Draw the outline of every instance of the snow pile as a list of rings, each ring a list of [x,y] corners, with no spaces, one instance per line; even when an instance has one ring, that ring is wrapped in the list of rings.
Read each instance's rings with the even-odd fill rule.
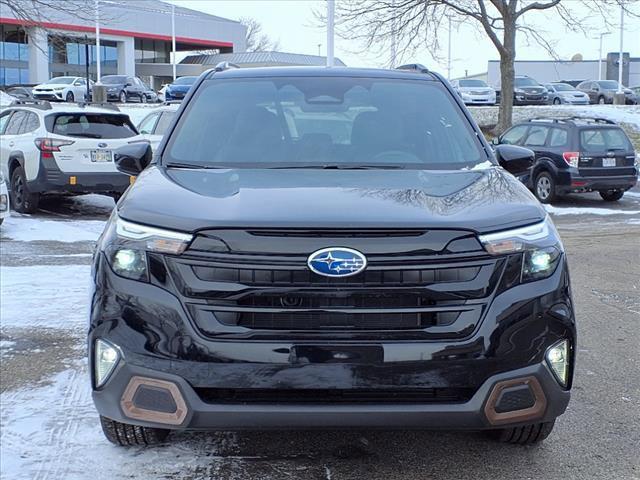
[[[12,213],[10,217],[6,218],[2,226],[2,238],[6,237],[18,241],[54,241],[63,242],[96,241],[104,229],[105,221],[91,220],[75,220],[71,221],[49,220],[45,220],[29,216]]]
[[[557,207],[550,205],[544,205],[547,212],[556,215],[578,215],[583,214],[604,216],[609,215],[640,215],[640,210],[627,210],[617,209],[601,208],[579,207]]]

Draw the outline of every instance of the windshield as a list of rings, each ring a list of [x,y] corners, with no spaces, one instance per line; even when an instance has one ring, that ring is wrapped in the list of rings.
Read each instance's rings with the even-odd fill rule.
[[[536,81],[530,78],[526,77],[524,78],[515,78],[514,84],[516,87],[529,86],[540,86]]]
[[[424,80],[336,77],[275,77],[253,79],[209,80],[200,87],[179,122],[163,155],[163,162],[203,166],[253,167],[263,168],[290,166],[313,168],[327,168],[332,165],[353,168],[364,165],[368,167],[456,169],[473,166],[487,159],[469,123],[441,84]]]
[[[75,77],[57,77],[52,79],[47,82],[49,84],[70,84],[74,81]]]
[[[472,79],[467,79],[465,80],[459,80],[459,85],[462,87],[487,87],[487,85],[484,81],[480,80]]]
[[[125,84],[126,82],[126,77],[124,76],[106,76],[101,78],[101,83],[106,84]]]
[[[561,83],[557,83],[559,84],[551,84],[551,85],[555,90],[556,91],[572,91],[576,89],[570,85]]]
[[[198,77],[192,76],[188,76],[186,77],[181,77],[177,79],[172,83],[175,85],[191,85],[195,82]]]
[[[607,81],[599,81],[597,82],[601,88],[606,89],[617,89],[618,87],[618,81],[609,80]]]
[[[61,114],[48,116],[45,121],[47,129],[50,133],[74,137],[80,137],[100,139],[111,139],[128,138],[137,135],[137,132],[129,120],[128,116],[120,114],[113,114],[97,113],[93,114],[79,113],[77,114]]]

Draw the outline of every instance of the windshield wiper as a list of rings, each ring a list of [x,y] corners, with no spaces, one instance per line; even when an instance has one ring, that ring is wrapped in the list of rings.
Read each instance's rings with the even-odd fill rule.
[[[335,164],[313,165],[295,165],[283,166],[269,167],[267,168],[280,169],[314,169],[357,170],[370,170],[403,169],[406,167],[402,165],[389,165],[385,164],[377,165],[366,165],[356,164],[352,165],[346,164]]]

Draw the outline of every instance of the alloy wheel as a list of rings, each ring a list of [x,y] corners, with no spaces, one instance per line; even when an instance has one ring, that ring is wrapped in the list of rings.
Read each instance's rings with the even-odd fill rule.
[[[547,199],[551,192],[551,183],[548,177],[544,176],[538,177],[536,188],[539,198],[543,199]]]

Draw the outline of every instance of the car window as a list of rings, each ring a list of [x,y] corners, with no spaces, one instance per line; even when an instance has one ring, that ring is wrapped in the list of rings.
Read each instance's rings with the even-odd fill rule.
[[[20,134],[27,133],[34,131],[39,127],[39,122],[38,118],[36,114],[31,112],[28,112],[20,128]]]
[[[515,127],[508,131],[501,137],[500,142],[506,144],[518,144],[522,141],[528,127],[527,125],[520,125]]]
[[[86,86],[86,82],[85,79],[80,78],[78,79],[77,79],[75,83],[77,83],[77,84],[82,86]]]
[[[5,126],[6,126],[11,115],[12,111],[7,111],[0,114],[0,134],[4,133]]]
[[[528,133],[525,141],[523,146],[542,146],[545,144],[549,128],[545,126],[532,126]]]
[[[175,115],[175,112],[163,112],[155,128],[154,135],[164,135],[170,125],[172,120]]]
[[[142,134],[149,134],[153,133],[153,128],[160,114],[161,113],[157,112],[149,115],[142,121],[138,127],[139,132]]]
[[[26,111],[19,110],[14,112],[7,124],[5,134],[8,135],[15,135],[19,134],[20,128],[23,120],[26,116]]]
[[[553,128],[551,131],[551,137],[549,142],[549,146],[553,147],[557,147],[566,145],[568,138],[568,134],[567,130],[562,129],[558,128]]]
[[[442,84],[421,79],[342,77],[299,77],[212,79],[201,85],[173,133],[162,161],[171,162],[259,167],[280,166],[293,163],[311,167],[326,165],[381,165],[404,168],[435,169],[469,168],[487,160],[476,135],[457,104]]]
[[[137,131],[130,121],[128,116],[120,114],[114,114],[98,113],[92,114],[86,113],[65,114],[49,115],[46,121],[47,130],[52,133],[75,137],[81,137],[101,139],[107,139],[128,138],[136,135]]]
[[[626,134],[620,128],[601,128],[599,129],[585,129],[580,131],[580,143],[581,149],[587,152],[604,152],[610,150],[619,150],[632,151],[633,148]]]

